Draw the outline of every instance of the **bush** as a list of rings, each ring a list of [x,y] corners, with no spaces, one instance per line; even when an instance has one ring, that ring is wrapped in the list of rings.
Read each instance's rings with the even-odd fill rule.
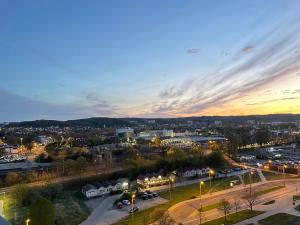
[[[31,225],[54,225],[55,223],[55,217],[54,208],[51,202],[48,200],[42,197],[38,197],[35,202],[31,205],[29,212],[31,221],[30,222]]]

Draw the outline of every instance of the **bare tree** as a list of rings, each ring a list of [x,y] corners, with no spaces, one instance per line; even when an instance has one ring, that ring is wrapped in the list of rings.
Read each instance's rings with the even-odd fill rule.
[[[174,220],[173,220],[169,214],[169,212],[165,210],[156,210],[152,213],[151,217],[155,219],[156,221],[157,219],[157,225],[174,225],[176,224]]]
[[[238,211],[241,207],[242,203],[240,199],[234,199],[233,206],[236,214]]]
[[[256,192],[249,192],[249,194],[244,197],[246,204],[250,209],[252,213],[253,210],[253,207],[256,202],[257,197],[255,193]]]
[[[228,201],[224,198],[220,201],[219,205],[220,204],[219,210],[223,211],[224,215],[225,223],[227,220],[227,216],[230,212],[232,208],[230,202]]]

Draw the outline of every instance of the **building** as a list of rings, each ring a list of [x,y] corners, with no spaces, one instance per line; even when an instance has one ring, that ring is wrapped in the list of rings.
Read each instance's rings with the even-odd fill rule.
[[[143,131],[139,133],[138,133],[137,137],[145,140],[151,140],[156,137],[164,138],[173,137],[174,137],[174,133],[173,130],[170,130],[164,129],[162,130],[155,130]]]
[[[169,180],[173,180],[174,183],[175,177],[174,175],[168,176],[163,176],[162,174],[158,173],[151,173],[153,174],[140,175],[137,179],[137,184],[142,187],[145,188],[156,186],[159,186],[167,184],[171,181]]]
[[[189,169],[183,169],[178,171],[178,175],[184,178],[190,178],[199,176],[199,177],[203,176],[207,176],[209,173],[210,169],[208,168],[191,168]]]
[[[125,128],[120,128],[116,129],[116,136],[121,139],[130,142],[128,141],[133,140],[135,135],[134,134],[134,129],[127,127]]]
[[[52,137],[44,136],[46,135],[40,135],[42,136],[38,136],[38,143],[40,143],[40,144],[45,146],[49,144],[54,142],[54,141]]]
[[[99,197],[104,195],[113,193],[114,192],[118,192],[123,191],[128,189],[128,186],[129,184],[127,179],[118,179],[120,180],[112,181],[99,182],[95,182],[92,184],[85,184],[87,185],[83,186],[82,191],[83,195],[87,198]]]

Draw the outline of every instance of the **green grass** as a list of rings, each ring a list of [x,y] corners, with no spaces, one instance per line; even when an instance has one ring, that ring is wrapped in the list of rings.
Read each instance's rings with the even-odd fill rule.
[[[217,202],[219,203],[209,204],[211,205],[206,205],[202,207],[202,212],[204,212],[214,209],[219,208],[221,205],[221,203]]]
[[[256,216],[261,214],[265,212],[259,211],[255,211],[251,212],[250,210],[242,210],[242,211],[235,213],[230,214],[227,216],[227,220],[225,223],[225,218],[223,217],[213,220],[203,223],[203,225],[220,225],[222,224],[227,225],[231,225],[245,220]]]
[[[274,215],[273,215],[259,221],[259,225],[300,225],[300,217],[299,217],[292,215],[284,213],[279,213]]]
[[[266,179],[269,180],[279,180],[284,179],[284,178],[283,174],[278,174],[266,171],[263,171],[263,173]],[[296,179],[300,177],[298,176],[297,176],[290,174],[285,174],[285,178],[288,179]]]
[[[130,216],[129,216],[114,224],[115,225],[138,225],[145,224],[145,222],[152,223],[158,218],[153,218],[151,215],[153,211],[158,210],[166,210],[172,206],[180,202],[198,197],[199,195],[199,183],[189,185],[180,187],[173,188],[172,193],[172,197],[171,201],[169,201],[163,204],[135,213],[133,220],[132,221]],[[230,178],[225,178],[212,181],[213,192],[219,191],[230,188],[230,181],[231,181],[237,178],[229,177]],[[202,188],[202,194],[208,193],[209,189],[209,182],[205,182],[205,184]],[[164,198],[169,199],[169,191],[161,192],[159,196]]]
[[[284,186],[274,186],[276,187],[272,187],[261,191],[256,192],[256,196],[264,195],[265,194],[278,190],[282,188],[284,188]]]
[[[253,183],[256,183],[261,181],[261,180],[258,174],[255,172],[255,173],[251,175],[251,179],[249,174],[251,173],[245,173],[244,176],[244,183],[246,184],[250,184],[250,180],[252,184]]]
[[[275,203],[275,200],[271,200],[271,201],[266,202],[261,205],[270,205]]]
[[[63,192],[63,194],[58,198],[54,200],[53,204],[54,204],[56,220],[57,221],[56,225],[77,225],[87,218],[90,213],[89,209],[87,207],[84,203],[82,198],[75,192]],[[6,194],[4,199],[4,195],[0,196],[0,200],[4,200],[4,218],[12,223],[17,225],[21,224],[25,224],[24,222],[28,216],[29,206],[24,206],[20,207],[20,206],[15,207],[13,199],[10,194]],[[16,222],[14,217],[16,211]]]

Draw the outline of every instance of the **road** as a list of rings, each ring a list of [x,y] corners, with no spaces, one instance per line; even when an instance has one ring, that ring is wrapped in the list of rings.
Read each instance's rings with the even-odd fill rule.
[[[247,188],[241,185],[232,189],[231,189],[204,195],[202,197],[201,203],[199,198],[182,202],[175,205],[170,208],[169,212],[171,216],[177,223],[181,223],[185,225],[198,225],[200,221],[200,217],[203,222],[218,218],[223,216],[222,212],[217,209],[210,210],[205,212],[200,215],[198,210],[201,204],[203,206],[212,204],[217,203],[224,198],[232,202],[239,199],[242,203],[240,210],[248,208],[245,202],[245,200],[241,198],[249,193],[249,184]],[[257,197],[256,202],[254,208],[255,209],[263,203],[272,200],[277,199],[281,200],[277,203],[284,204],[289,204],[292,208],[292,204],[286,199],[291,199],[293,194],[295,193],[296,187],[300,186],[300,180],[289,180],[285,182],[287,185],[286,187]],[[252,190],[256,192],[268,189],[272,187],[282,185],[282,181],[264,181],[252,185]],[[285,199],[283,201],[280,199]]]

